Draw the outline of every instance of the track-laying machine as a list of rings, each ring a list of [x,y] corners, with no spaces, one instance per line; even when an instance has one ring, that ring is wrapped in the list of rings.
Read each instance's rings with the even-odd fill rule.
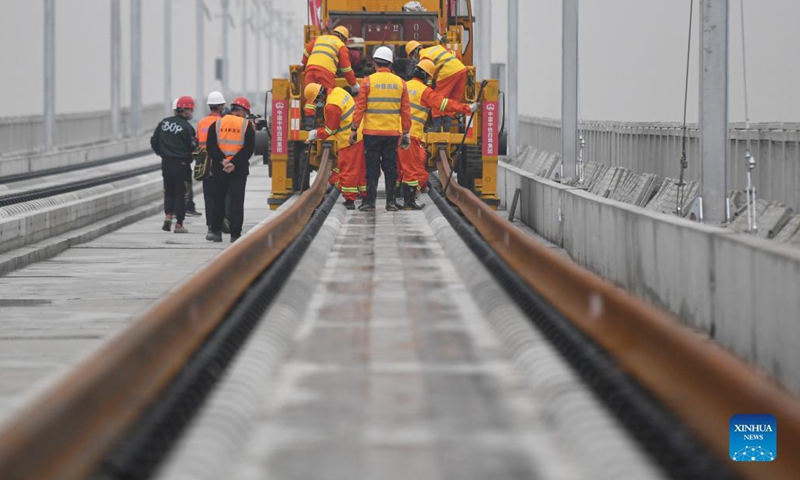
[[[471,0],[422,0],[414,3],[403,0],[309,0],[309,24],[304,27],[304,45],[320,35],[328,33],[338,26],[346,26],[350,33],[348,46],[356,76],[360,79],[375,72],[371,59],[373,50],[383,45],[393,48],[395,55],[394,72],[408,80],[415,65],[406,55],[405,44],[414,39],[425,47],[440,44],[459,55],[469,72],[463,98],[463,102],[480,102],[480,107],[472,117],[459,118],[448,131],[436,131],[426,127],[425,142],[430,155],[429,169],[434,169],[434,160],[445,150],[460,184],[472,190],[492,207],[498,204],[496,181],[498,155],[504,155],[505,143],[499,83],[496,79],[481,79],[473,64],[474,31]],[[310,173],[319,166],[322,152],[321,141],[306,143],[308,135],[303,117],[304,66],[290,64],[287,78],[274,78],[266,101],[270,108],[269,146],[264,148],[265,160],[270,166],[272,193],[268,203],[274,210],[293,194],[307,188]],[[350,90],[345,79],[338,76],[337,86]],[[322,109],[318,109],[315,125],[323,125]]]

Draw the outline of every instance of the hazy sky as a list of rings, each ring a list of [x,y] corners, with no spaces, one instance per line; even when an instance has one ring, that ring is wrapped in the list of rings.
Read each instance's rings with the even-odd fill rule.
[[[581,116],[586,119],[606,119],[624,121],[679,121],[681,117],[689,7],[689,0],[582,0],[581,5]],[[796,46],[800,44],[800,31],[795,24],[800,16],[800,2],[793,0],[745,0],[751,121],[800,121],[800,63],[796,59]],[[107,109],[110,102],[109,0],[57,0],[57,93],[56,111],[60,113]],[[560,114],[561,40],[561,0],[520,0],[520,40],[525,45],[520,50],[520,111],[524,114],[558,118]],[[6,47],[0,51],[0,60],[4,66],[0,86],[7,95],[0,116],[41,114],[43,99],[43,0],[15,1],[14,14],[0,17],[0,37]],[[172,93],[196,95],[195,38],[195,0],[173,0],[173,36]],[[143,92],[145,104],[163,101],[163,60],[164,0],[143,0]],[[731,0],[731,121],[744,121],[741,57],[740,1]],[[206,24],[206,54],[205,91],[220,86],[213,79],[213,59],[221,55],[221,1],[205,0],[215,18]],[[230,33],[231,88],[242,90],[241,36],[241,9],[244,1],[252,13],[252,0],[231,0],[231,13],[237,26]],[[507,25],[505,0],[483,0],[492,2],[492,49],[494,62],[506,62]],[[130,96],[130,29],[129,0],[122,0],[123,54],[123,104],[128,105]],[[691,78],[690,119],[697,117],[697,32],[695,28]],[[276,45],[274,51],[290,54],[293,62],[299,61],[302,45],[301,26],[288,36],[291,46]],[[276,7],[293,12],[297,21],[305,20],[304,0],[273,0]],[[250,33],[248,86],[251,91],[256,84],[254,34]],[[267,88],[269,76],[265,65],[259,87]],[[266,64],[267,48],[264,39],[263,56]]]

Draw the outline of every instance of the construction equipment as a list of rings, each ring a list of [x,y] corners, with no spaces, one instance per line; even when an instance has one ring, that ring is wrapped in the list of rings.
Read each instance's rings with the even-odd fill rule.
[[[472,190],[490,206],[499,205],[496,186],[497,160],[504,153],[499,83],[496,79],[480,80],[473,64],[474,31],[471,0],[425,0],[415,3],[410,9],[408,0],[312,0],[308,5],[317,4],[310,16],[313,24],[304,26],[304,44],[321,35],[347,30],[351,36],[348,42],[353,70],[359,79],[373,74],[372,53],[378,46],[387,46],[394,51],[394,72],[408,80],[416,63],[406,55],[405,44],[413,39],[425,47],[441,44],[456,54],[468,69],[468,76],[462,101],[469,103],[479,102],[481,106],[472,119],[461,118],[447,131],[427,131],[425,140],[430,154],[429,169],[435,169],[434,159],[442,148],[447,152],[460,184]],[[305,144],[309,134],[303,127],[304,67],[290,64],[288,78],[273,78],[271,91],[270,140],[257,141],[257,154],[264,154],[272,180],[272,193],[269,200],[270,208],[275,209],[309,182],[308,175],[319,167],[322,151],[320,140]],[[315,125],[321,126],[324,122],[322,109],[318,109]],[[336,79],[337,86],[350,90],[345,78]]]

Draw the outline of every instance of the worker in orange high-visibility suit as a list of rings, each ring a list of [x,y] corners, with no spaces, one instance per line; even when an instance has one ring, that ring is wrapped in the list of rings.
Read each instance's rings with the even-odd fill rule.
[[[412,123],[411,132],[411,147],[406,150],[399,150],[399,171],[401,187],[405,210],[420,210],[423,206],[416,204],[416,197],[417,191],[425,187],[427,183],[428,173],[426,169],[428,153],[423,144],[424,134],[424,127],[432,110],[447,114],[468,114],[477,111],[477,104],[467,105],[444,97],[427,86],[427,82],[435,72],[435,67],[432,61],[423,58],[413,72],[413,77],[407,84],[411,109]]]
[[[305,49],[302,62],[305,69],[305,84],[316,83],[325,87],[326,91],[330,92],[334,89],[337,72],[341,72],[347,82],[351,87],[353,95],[357,95],[359,88],[358,82],[352,68],[349,50],[346,45],[349,37],[349,30],[343,26],[337,26],[330,35],[322,35],[309,42]],[[309,124],[309,117],[312,122],[316,112],[315,105],[306,103],[304,110],[307,124]]]
[[[424,48],[419,42],[411,40],[405,47],[408,58],[415,60],[429,59],[436,67],[435,82],[435,91],[450,100],[459,101],[463,98],[467,80],[467,67],[457,58],[456,54],[441,45]],[[434,121],[434,127],[438,128],[439,124],[444,124],[445,129],[449,129],[450,117],[444,112],[433,110],[432,114]],[[446,118],[443,122],[442,117]]]
[[[367,197],[358,209],[364,211],[375,211],[378,180],[382,169],[385,177],[387,211],[397,211],[395,200],[395,189],[397,174],[397,161],[398,141],[401,149],[410,148],[411,110],[406,82],[390,71],[395,58],[390,47],[380,46],[373,53],[373,62],[377,68],[377,72],[362,80],[362,94],[356,98],[356,108],[351,128],[350,145],[357,144],[358,128],[363,126],[363,137],[367,175]]]
[[[338,177],[337,186],[345,199],[344,206],[349,210],[355,210],[355,201],[360,192],[360,187],[365,189],[366,179],[363,138],[359,134],[355,144],[350,145],[349,141],[350,131],[356,104],[352,96],[342,88],[337,87],[329,92],[321,84],[311,83],[305,87],[304,95],[306,102],[315,104],[319,108],[324,106],[325,126],[309,132],[308,141],[332,139],[335,143],[337,148],[337,157]]]

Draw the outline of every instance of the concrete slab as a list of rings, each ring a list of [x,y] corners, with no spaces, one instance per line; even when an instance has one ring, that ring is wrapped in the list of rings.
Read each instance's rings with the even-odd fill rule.
[[[158,213],[88,243],[71,248],[49,260],[30,265],[0,278],[0,406],[0,423],[4,422],[28,400],[93,351],[106,340],[123,329],[133,318],[176,285],[187,279],[230,243],[210,243],[205,240],[205,217],[187,218],[186,225],[191,233],[183,235],[160,231],[163,213]],[[252,228],[270,214],[267,204],[269,181],[266,167],[253,165],[248,183],[245,216],[245,231]],[[202,210],[203,202],[202,195],[196,197],[198,208]]]

